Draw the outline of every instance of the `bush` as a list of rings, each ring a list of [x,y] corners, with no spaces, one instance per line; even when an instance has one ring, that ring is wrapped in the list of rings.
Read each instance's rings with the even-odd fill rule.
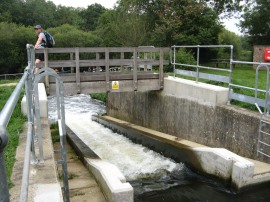
[[[27,57],[26,44],[34,44],[36,41],[36,36],[33,27],[27,27],[11,23],[3,22],[0,25],[0,49],[4,51],[0,51],[0,74],[15,73],[22,73],[27,65]],[[85,32],[76,28],[75,26],[67,25],[62,25],[62,26],[45,30],[51,33],[55,39],[56,43],[55,47],[99,47],[102,42],[101,38],[91,32]],[[70,57],[68,53],[66,57]]]
[[[92,99],[96,99],[101,101],[105,103],[106,103],[107,98],[107,94],[105,93],[94,93],[90,94],[90,95]]]
[[[188,51],[184,48],[182,48],[178,50],[176,54],[176,60],[175,62],[177,63],[193,65],[196,65],[197,62],[196,61],[191,50],[189,51]],[[192,70],[195,68],[189,67],[184,67],[181,69]]]
[[[53,35],[56,42],[55,48],[56,47],[99,47],[102,42],[102,39],[96,35],[91,32],[87,32],[80,30],[74,26],[68,25],[66,24],[59,27],[48,29],[49,32]]]

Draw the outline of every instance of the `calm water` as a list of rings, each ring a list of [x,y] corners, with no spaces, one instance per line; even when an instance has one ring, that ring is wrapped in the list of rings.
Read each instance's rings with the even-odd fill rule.
[[[270,185],[260,187],[238,194],[234,194],[220,184],[204,177],[198,175],[191,171],[181,162],[175,162],[171,159],[165,157],[139,144],[135,144],[125,137],[120,134],[112,132],[111,130],[91,120],[91,116],[97,114],[102,114],[106,112],[105,106],[100,102],[92,99],[86,95],[65,96],[66,123],[68,127],[74,131],[77,135],[82,140],[103,159],[117,166],[134,188],[135,194],[135,201],[147,202],[146,201],[152,202],[167,201],[169,202],[184,201],[270,201]],[[56,104],[55,97],[49,97],[49,120],[54,123],[56,116]]]

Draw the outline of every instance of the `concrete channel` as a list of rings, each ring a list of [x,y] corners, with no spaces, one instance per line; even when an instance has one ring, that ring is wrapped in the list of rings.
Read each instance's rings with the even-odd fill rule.
[[[179,162],[183,162],[194,169],[203,174],[217,179],[239,191],[248,187],[268,182],[270,182],[270,165],[268,164],[243,157],[223,148],[215,148],[184,139],[176,136],[161,132],[141,126],[109,116],[94,116],[93,120],[98,122],[113,130],[125,135],[133,141],[138,142],[164,155],[174,159]],[[123,175],[116,166],[102,160],[86,145],[78,138],[74,132],[68,129],[68,138],[70,143],[84,164],[95,178],[104,195],[106,201],[134,201],[134,194],[132,186],[128,183]],[[59,190],[60,185],[56,176],[55,167],[49,171],[53,170],[54,176],[53,182],[58,188],[53,188],[52,194],[58,194],[62,192],[55,193],[55,190]],[[226,92],[222,89],[221,91],[215,89],[214,102],[220,102],[216,94],[221,93],[224,101]],[[43,191],[39,192],[34,187],[34,192],[42,194]],[[47,114],[48,107],[44,106],[45,114]],[[208,95],[202,96],[203,100],[207,99]],[[113,108],[114,112],[110,111],[112,115],[118,108]],[[53,154],[49,154],[50,158],[54,158]],[[44,105],[47,105],[46,98],[44,102]],[[51,140],[47,144],[52,145]],[[44,137],[48,140],[50,137]],[[36,186],[34,182],[33,180],[33,186]],[[43,129],[47,128],[44,125]],[[38,183],[41,187],[42,191],[42,186]]]

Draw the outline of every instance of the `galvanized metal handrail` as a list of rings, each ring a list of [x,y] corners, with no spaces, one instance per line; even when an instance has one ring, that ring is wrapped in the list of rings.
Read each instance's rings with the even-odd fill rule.
[[[269,68],[270,64],[268,63],[255,62],[241,61],[233,60],[233,45],[201,45],[193,46],[195,45],[179,46],[175,45],[171,47],[171,53],[170,58],[171,62],[174,66],[174,75],[179,74],[189,76],[196,77],[196,83],[200,77],[201,78],[228,83],[229,91],[229,103],[232,99],[240,101],[253,104],[257,103],[259,107],[260,106],[265,108],[265,113],[269,113],[270,109],[269,92]],[[216,68],[204,66],[199,65],[199,48],[231,48],[230,63],[230,69],[226,69]],[[257,65],[256,74],[255,88],[233,84],[232,81],[232,77],[233,65],[237,65],[235,64]],[[197,65],[185,64],[176,62],[176,48],[197,48]],[[258,88],[258,73],[261,68],[267,68],[267,76],[266,89],[264,90]],[[248,96],[241,94],[234,93],[231,89],[234,87],[255,91],[255,96],[253,97]],[[205,73],[199,73],[199,69],[208,69],[220,71],[229,73],[229,77],[225,77],[220,75],[216,75]],[[176,66],[180,66],[193,67],[197,69],[197,71],[192,71],[182,70],[176,69]],[[258,92],[262,92],[266,95],[264,100],[258,98]]]
[[[24,74],[6,103],[0,114],[0,171],[1,169],[0,176],[0,201],[5,201],[5,202],[10,200],[9,197],[8,187],[6,171],[4,157],[4,150],[7,145],[8,141],[8,137],[7,126],[9,122],[11,116],[18,101],[21,91],[28,76],[30,71],[30,65],[28,65],[25,70]]]
[[[191,72],[189,71],[184,70],[180,71],[176,69],[177,64],[179,66],[193,67],[196,68],[196,73],[197,71],[196,78],[196,82],[200,81],[199,80],[200,74],[199,70],[202,69],[208,69],[226,72],[230,73],[229,74],[228,78],[227,78],[223,76],[216,76],[218,77],[212,79],[209,77],[210,80],[220,81],[224,82],[231,83],[232,66],[233,52],[233,46],[231,45],[185,45],[181,46],[175,45],[171,47],[171,52],[170,56],[171,64],[173,64],[174,70],[174,76],[175,78],[176,74],[180,74],[192,76],[194,75],[185,72]],[[230,54],[230,60],[229,58],[230,63],[230,67],[229,69],[215,68],[207,66],[203,66],[199,65],[200,63],[199,59],[200,55],[200,48],[229,48],[231,49]],[[176,49],[178,48],[196,48],[197,50],[197,52],[196,65],[181,63],[176,62]],[[212,75],[213,76],[212,74],[208,74],[208,75]]]
[[[50,76],[55,78],[57,82],[56,94],[57,102],[57,108],[58,120],[60,137],[61,155],[61,160],[60,162],[62,166],[64,190],[64,200],[65,202],[69,202],[70,201],[69,194],[69,190],[68,175],[66,157],[66,130],[65,119],[64,98],[64,89],[63,82],[61,78],[53,69],[49,68],[41,68],[36,74],[34,81],[34,87],[35,107],[34,105],[35,111],[36,122],[38,137],[38,141],[40,158],[40,162],[44,161],[43,153],[42,132],[41,128],[40,111],[39,103],[38,84],[39,82],[43,77]]]

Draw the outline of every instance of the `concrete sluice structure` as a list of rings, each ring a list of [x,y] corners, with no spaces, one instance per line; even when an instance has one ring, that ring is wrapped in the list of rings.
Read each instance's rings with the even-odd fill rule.
[[[226,105],[228,100],[228,89],[220,87],[170,77],[165,79],[165,83],[163,91],[159,92],[108,93],[107,112],[107,116],[92,116],[93,120],[100,123],[113,130],[125,135],[133,141],[146,146],[164,155],[173,159],[177,162],[182,162],[199,173],[222,182],[225,186],[233,189],[238,192],[250,188],[255,185],[260,185],[270,182],[270,166],[266,160],[256,156],[256,140],[258,132],[259,122],[258,114],[253,112]],[[134,190],[125,177],[115,165],[104,161],[78,136],[80,129],[74,131],[67,115],[68,136],[71,143],[75,149],[81,156],[85,164],[94,175],[102,188],[105,195],[108,201],[134,201]],[[80,114],[77,118],[71,112],[70,117],[78,119],[78,125],[83,118]],[[77,113],[77,109],[75,107],[72,112]],[[75,102],[80,103],[76,97]],[[89,130],[94,129],[90,126]]]

